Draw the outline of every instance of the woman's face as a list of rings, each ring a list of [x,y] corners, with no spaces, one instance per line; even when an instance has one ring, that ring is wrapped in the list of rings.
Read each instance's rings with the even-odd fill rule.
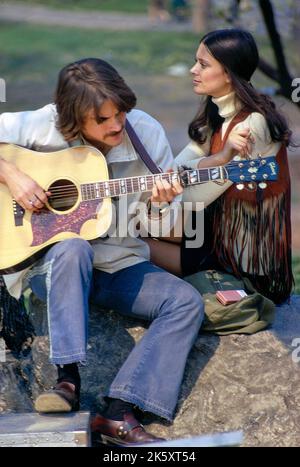
[[[193,85],[195,93],[201,95],[208,95],[214,97],[220,97],[229,93],[233,90],[230,77],[227,73],[224,68],[211,54],[204,44],[201,42],[196,54],[196,63],[190,70],[193,76]]]

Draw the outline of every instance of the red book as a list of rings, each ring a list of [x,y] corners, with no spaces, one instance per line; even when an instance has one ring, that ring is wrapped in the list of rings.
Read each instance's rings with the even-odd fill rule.
[[[247,296],[247,293],[243,290],[229,290],[225,291],[218,291],[216,294],[216,298],[224,305],[228,305],[236,302]]]

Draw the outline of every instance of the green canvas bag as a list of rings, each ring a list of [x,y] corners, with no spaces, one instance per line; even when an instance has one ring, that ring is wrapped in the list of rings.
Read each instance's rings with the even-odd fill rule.
[[[256,291],[248,278],[244,278],[241,280],[237,279],[232,275],[218,271],[210,270],[198,272],[192,275],[184,277],[184,280],[188,282],[196,288],[203,297],[205,308],[205,317],[201,330],[212,332],[222,335],[237,333],[252,334],[264,329],[274,321],[275,313],[275,306],[273,302]],[[238,290],[244,289],[248,295],[239,301],[229,305],[222,305],[216,297],[217,290]]]

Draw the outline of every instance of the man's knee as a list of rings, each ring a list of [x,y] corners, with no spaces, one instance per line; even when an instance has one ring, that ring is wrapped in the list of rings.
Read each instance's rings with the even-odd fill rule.
[[[63,260],[71,263],[75,263],[85,261],[92,262],[94,254],[91,246],[85,239],[78,238],[71,239],[65,240],[56,245],[55,244],[56,249],[56,253],[57,257],[62,256]]]
[[[174,294],[175,295],[178,306],[184,310],[186,310],[186,312],[191,318],[191,319],[201,323],[204,317],[204,302],[202,297],[200,293],[191,285],[185,281],[181,280],[180,285],[179,284]]]

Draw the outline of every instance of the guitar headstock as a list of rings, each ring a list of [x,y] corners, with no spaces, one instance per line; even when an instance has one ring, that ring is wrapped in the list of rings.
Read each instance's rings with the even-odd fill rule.
[[[278,179],[278,166],[275,156],[263,157],[265,158],[260,157],[257,159],[246,160],[242,159],[237,161],[232,161],[228,164],[223,167],[225,172],[225,178],[235,183],[242,184],[245,182],[263,182],[274,181]]]

